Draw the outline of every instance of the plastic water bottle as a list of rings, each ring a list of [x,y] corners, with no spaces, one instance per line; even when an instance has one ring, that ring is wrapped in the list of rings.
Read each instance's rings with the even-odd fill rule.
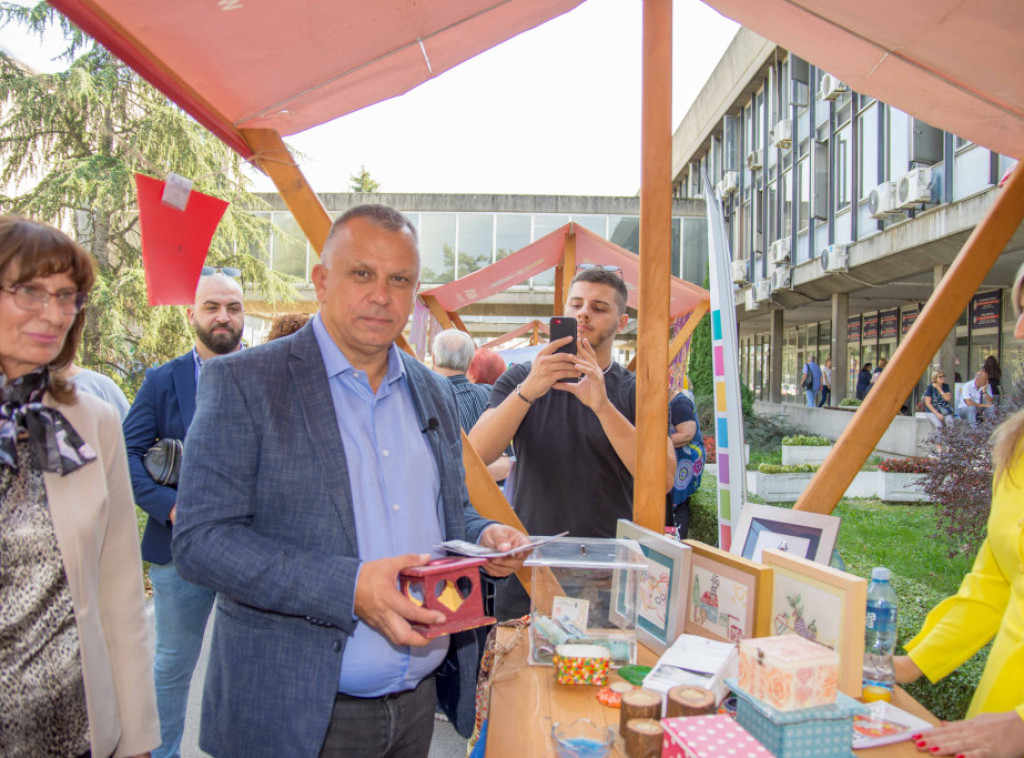
[[[865,643],[863,667],[864,701],[881,700],[889,701],[895,684],[893,657],[897,636],[897,612],[898,598],[890,583],[890,569],[877,567],[872,570],[871,582],[867,592]]]

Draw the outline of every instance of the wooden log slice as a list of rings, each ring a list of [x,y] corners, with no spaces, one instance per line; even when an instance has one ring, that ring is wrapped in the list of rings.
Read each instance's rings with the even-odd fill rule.
[[[627,721],[624,739],[627,758],[660,758],[662,754],[663,728],[658,720],[645,718],[634,718]]]
[[[661,716],[662,699],[660,694],[651,690],[643,689],[637,689],[623,694],[621,701],[620,736],[626,737],[626,723],[632,719],[648,719],[659,720]]]
[[[707,689],[694,686],[684,685],[669,689],[667,697],[667,717],[684,717],[713,714],[716,706],[714,693]]]

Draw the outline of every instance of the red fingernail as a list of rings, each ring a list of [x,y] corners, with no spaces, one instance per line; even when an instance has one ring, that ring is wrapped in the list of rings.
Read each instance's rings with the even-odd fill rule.
[[[911,735],[911,739],[915,741],[920,740],[922,735],[920,733]]]
[[[956,758],[965,758],[965,755],[963,754],[957,754]]]

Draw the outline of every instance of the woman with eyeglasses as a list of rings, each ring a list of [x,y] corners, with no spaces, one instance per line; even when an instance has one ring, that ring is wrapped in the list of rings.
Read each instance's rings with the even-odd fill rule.
[[[75,356],[85,322],[84,303],[95,278],[92,260],[78,244],[51,227],[14,217],[0,217],[0,752],[5,758],[143,756],[160,742],[144,603],[137,527],[120,420],[113,406],[77,391],[62,373]]]
[[[1019,411],[1000,425],[992,435],[993,488],[987,535],[968,574],[964,577],[957,594],[940,602],[928,615],[919,634],[904,645],[910,654],[894,658],[895,677],[899,683],[912,682],[924,674],[934,683],[956,669],[990,641],[994,640],[965,720],[952,722],[913,736],[917,749],[932,755],[972,758],[1019,758],[1024,755],[1024,411]],[[1024,266],[1020,267],[1011,293],[1018,319],[1013,336],[1024,341]]]
[[[939,371],[933,373],[931,383],[924,392],[923,401],[929,413],[928,419],[937,429],[941,429],[943,425],[951,427],[954,425],[954,416],[951,404],[952,395],[948,384],[944,382],[945,376],[943,372]]]

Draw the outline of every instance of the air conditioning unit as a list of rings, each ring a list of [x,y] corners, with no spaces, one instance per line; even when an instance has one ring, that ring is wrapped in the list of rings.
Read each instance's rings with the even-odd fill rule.
[[[741,285],[746,284],[748,280],[747,274],[749,262],[748,260],[736,260],[731,262],[732,279],[732,283]]]
[[[777,264],[785,263],[789,261],[791,252],[790,241],[789,237],[784,237],[772,242],[769,248],[770,259],[772,263]]]
[[[791,119],[784,119],[777,122],[771,134],[771,146],[784,149],[789,149],[792,147],[793,125]]]
[[[737,191],[739,187],[739,176],[737,171],[727,171],[717,186],[719,196],[724,197]]]
[[[834,76],[824,72],[820,80],[819,93],[821,100],[830,101],[836,100],[842,93],[849,91],[849,88]]]
[[[897,187],[895,182],[887,181],[889,182],[883,182],[870,191],[868,202],[869,214],[874,218],[879,219],[883,219],[898,212],[895,205]]]
[[[771,290],[774,292],[789,289],[791,282],[791,270],[788,268],[777,268],[772,272],[771,279]]]
[[[921,167],[912,170],[901,177],[897,185],[896,204],[899,208],[913,208],[932,201],[931,192],[931,185],[932,173],[931,168]]]
[[[820,265],[823,273],[829,273],[844,272],[848,271],[848,262],[847,245],[843,244],[831,244],[823,249],[820,254]]]
[[[765,302],[770,299],[771,291],[771,280],[765,279],[753,283],[752,287],[754,302]]]
[[[759,310],[760,304],[755,298],[755,287],[749,287],[744,291],[745,309],[747,311]]]
[[[755,150],[747,154],[746,163],[748,170],[755,171],[763,169],[763,154],[761,150]]]

